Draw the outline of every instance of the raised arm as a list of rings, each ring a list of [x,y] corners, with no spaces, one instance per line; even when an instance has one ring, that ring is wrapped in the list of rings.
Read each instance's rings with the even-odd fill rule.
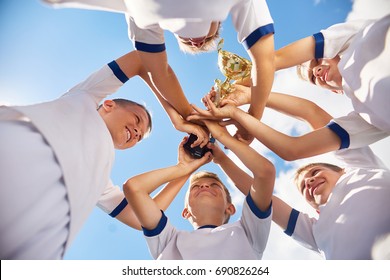
[[[275,69],[276,71],[298,65],[307,61],[311,60],[315,58],[315,40],[313,36],[308,36],[308,37],[301,39],[290,44],[275,51]]]
[[[251,186],[249,191],[253,200],[258,208],[263,211],[267,211],[269,209],[271,202],[275,179],[275,169],[272,163],[254,150],[253,148],[231,136],[226,129],[214,121],[205,121],[206,125],[213,136],[215,138],[237,155],[238,157],[253,174],[253,185]]]
[[[209,161],[210,152],[200,159],[192,159],[184,150],[183,145],[186,139],[185,139],[180,143],[179,150],[179,161],[177,165],[151,171],[135,176],[126,181],[123,187],[124,192],[127,199],[139,221],[144,228],[151,230],[155,228],[160,220],[162,213],[161,215],[160,207],[156,201],[151,198],[149,194],[151,193],[162,185],[173,180],[183,179],[182,184],[185,182],[184,178],[188,178],[189,175],[202,165]],[[178,192],[172,192],[176,194]]]
[[[288,136],[264,124],[238,108],[232,105],[227,105],[217,109],[209,97],[205,97],[209,111],[203,110],[194,105],[194,109],[201,115],[206,117],[211,116],[219,118],[230,118],[241,125],[262,143],[285,160],[294,160],[320,154],[339,149],[341,141],[339,137],[334,133],[329,128],[325,126],[331,120],[331,116],[327,114],[319,107],[314,103],[310,101],[292,96],[288,97],[295,102],[304,102],[304,106],[297,110],[300,106],[296,106],[288,102],[282,103],[275,102],[272,106],[281,110],[283,109],[283,113],[291,115],[298,114],[297,118],[301,119],[306,118],[306,120],[316,128],[321,127],[302,136],[294,137]],[[286,97],[283,95],[274,95],[279,99]],[[316,112],[315,114],[308,114],[303,111]],[[286,108],[281,108],[283,104],[287,105]]]
[[[171,76],[169,77],[175,81],[169,86],[168,80],[160,81],[163,82],[162,89],[157,87],[156,83],[151,78],[151,73],[144,65],[144,61],[140,58],[145,56],[145,52],[142,56],[142,52],[137,51],[133,51],[117,59],[116,61],[121,69],[129,79],[130,78],[136,75],[141,77],[153,92],[168,115],[173,125],[177,130],[191,134],[196,134],[198,138],[193,145],[199,145],[203,146],[207,144],[209,138],[208,133],[205,128],[197,124],[186,121],[182,114],[183,110],[180,111],[175,108],[185,107],[189,106],[185,111],[192,110],[182,91],[180,86],[170,66],[168,64],[165,69]],[[178,102],[180,106],[177,107],[162,95],[164,88],[174,95],[173,99]],[[156,67],[155,72],[164,71]],[[146,59],[148,59],[149,55],[146,55]],[[171,85],[170,89],[166,88]],[[159,57],[155,59],[163,59]],[[159,64],[158,62],[153,64]]]

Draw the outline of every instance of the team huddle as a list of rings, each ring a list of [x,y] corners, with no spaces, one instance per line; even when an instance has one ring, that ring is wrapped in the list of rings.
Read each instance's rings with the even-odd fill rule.
[[[384,238],[390,236],[390,171],[368,146],[390,135],[389,91],[390,87],[390,14],[379,19],[350,21],[337,24],[278,49],[274,49],[274,23],[265,0],[185,0],[102,1],[98,0],[44,0],[50,7],[92,9],[121,13],[125,16],[134,50],[105,65],[54,101],[22,106],[0,106],[0,152],[2,156],[0,172],[0,205],[13,205],[13,211],[0,219],[0,259],[62,259],[91,212],[96,205],[112,217],[135,229],[142,231],[153,259],[165,260],[224,259],[249,260],[262,259],[273,222],[298,243],[330,260],[387,258],[390,253],[390,248],[382,248],[383,255],[373,255],[373,249]],[[203,108],[189,103],[173,70],[168,63],[164,32],[172,32],[183,52],[194,53],[214,51],[220,39],[220,29],[227,16],[231,16],[238,39],[249,55],[252,68],[249,76],[235,82],[230,93],[216,103],[218,92],[214,87],[202,98]],[[177,163],[131,177],[123,185],[123,191],[110,180],[115,150],[131,149],[149,135],[152,129],[152,118],[145,106],[129,99],[106,99],[136,75],[143,79],[165,110],[174,128],[186,134],[178,146]],[[300,211],[274,194],[276,166],[250,145],[254,138],[284,160],[292,161],[330,152],[344,165],[340,166],[323,162],[313,162],[298,169],[291,183],[318,214],[317,219]],[[306,99],[272,91],[275,72],[295,66],[300,78],[335,93],[344,93],[350,100],[354,110],[347,115],[335,118],[315,103]],[[309,133],[293,137],[282,133],[262,122],[265,107],[308,123],[312,129]],[[215,173],[199,169],[210,163],[218,165],[245,197],[239,220],[229,221],[236,210],[226,183]],[[165,212],[188,181],[182,217],[190,222],[194,231],[176,229]],[[236,164],[219,145],[231,151],[245,166],[251,175]],[[205,152],[195,155],[187,151],[189,134],[196,138],[189,148],[197,147]],[[237,131],[232,136],[226,128],[233,124]],[[17,151],[24,157],[14,157]],[[18,175],[22,168],[26,176]],[[159,188],[158,195],[151,196]]]

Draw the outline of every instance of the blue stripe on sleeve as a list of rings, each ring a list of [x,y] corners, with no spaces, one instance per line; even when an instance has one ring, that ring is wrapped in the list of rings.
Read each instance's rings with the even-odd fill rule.
[[[125,208],[128,203],[126,199],[124,198],[118,206],[109,214],[111,217],[115,217]]]
[[[253,31],[243,42],[243,44],[246,50],[250,49],[256,42],[264,36],[271,33],[275,33],[274,29],[274,25],[275,24],[271,23],[270,24],[260,27]]]
[[[313,36],[315,40],[315,58],[318,59],[323,58],[324,56],[324,37],[322,33],[320,31],[319,33],[313,34]]]
[[[348,148],[350,145],[350,138],[348,132],[338,124],[335,122],[332,121],[326,126],[335,133],[340,139],[341,140],[340,149]]]
[[[260,219],[264,219],[270,216],[271,215],[272,205],[272,201],[268,209],[264,212],[257,207],[254,202],[250,194],[250,192],[246,198],[246,202],[247,201],[249,207],[254,214]]]
[[[148,237],[151,237],[159,235],[163,230],[165,227],[167,223],[167,218],[163,211],[161,209],[162,216],[158,224],[155,229],[150,230],[146,229],[143,226],[142,228],[144,235]]]
[[[290,236],[292,235],[295,229],[296,223],[299,215],[299,211],[295,210],[297,209],[292,209],[292,211],[291,211],[287,227],[285,231],[283,232]]]
[[[113,72],[116,77],[123,83],[127,82],[129,79],[126,75],[121,69],[115,60],[111,62],[108,65]]]
[[[156,53],[161,52],[166,50],[165,45],[164,43],[160,44],[149,44],[136,41],[135,42],[135,47],[137,50],[152,53]]]

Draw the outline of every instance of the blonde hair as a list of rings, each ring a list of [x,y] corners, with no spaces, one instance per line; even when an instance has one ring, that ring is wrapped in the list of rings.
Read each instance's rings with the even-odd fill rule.
[[[198,48],[194,47],[195,46],[185,44],[181,42],[179,38],[177,38],[179,48],[182,52],[191,54],[195,54],[213,51],[217,49],[218,42],[220,38],[221,26],[220,22],[218,28],[218,29],[211,39],[206,41],[202,47]]]

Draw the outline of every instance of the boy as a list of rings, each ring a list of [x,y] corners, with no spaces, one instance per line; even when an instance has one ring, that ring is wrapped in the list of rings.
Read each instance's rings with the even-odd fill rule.
[[[273,164],[257,153],[246,144],[230,136],[226,129],[214,122],[206,121],[207,127],[214,137],[232,150],[253,173],[254,177],[253,184],[245,190],[246,199],[244,203],[242,215],[240,220],[230,224],[226,224],[230,216],[234,214],[235,208],[230,199],[226,188],[215,174],[207,172],[202,172],[192,175],[185,201],[185,207],[181,215],[192,224],[196,231],[190,232],[180,231],[173,227],[165,215],[151,198],[149,194],[163,184],[178,178],[186,178],[209,159],[211,152],[206,153],[201,159],[193,160],[183,149],[184,140],[180,145],[178,163],[173,166],[152,171],[131,178],[124,184],[124,190],[126,197],[133,208],[143,228],[146,239],[153,258],[158,259],[261,259],[268,239],[272,214],[271,201],[274,183],[275,171]]]
[[[260,120],[262,116],[264,107],[272,86],[274,74],[274,25],[265,0],[216,0],[212,1],[204,0],[188,0],[184,1],[166,0],[123,1],[111,1],[103,2],[99,0],[44,0],[55,7],[74,7],[112,11],[125,13],[129,29],[129,35],[135,47],[140,53],[144,67],[149,70],[152,80],[159,92],[178,112],[184,119],[191,113],[192,109],[185,97],[178,80],[168,65],[164,36],[164,30],[172,32],[175,36],[182,50],[197,53],[212,49],[218,37],[221,22],[231,15],[239,40],[245,47],[252,62],[251,88],[252,98],[248,112]],[[243,131],[237,133],[241,135],[250,143],[254,138]],[[202,142],[203,147],[207,142],[206,136],[202,135],[203,141],[198,140],[195,144]]]
[[[103,99],[117,91],[129,78],[139,75],[148,82],[147,75],[135,50],[123,56],[105,66],[71,89],[57,100],[26,106],[0,107],[0,187],[0,259],[61,259],[92,210],[96,204],[106,212],[131,227],[139,228],[139,224],[120,189],[114,186],[110,180],[111,169],[114,159],[114,149],[128,149],[139,143],[151,130],[151,117],[145,107],[137,103],[125,99],[105,100],[99,108],[98,105]],[[164,210],[171,200],[163,200],[159,202]]]
[[[273,220],[288,234],[308,248],[320,253],[327,259],[372,259],[371,251],[376,241],[390,233],[390,218],[388,202],[390,198],[390,172],[367,146],[356,149],[347,149],[335,152],[336,156],[346,164],[343,168],[324,163],[314,163],[297,170],[296,183],[300,191],[309,204],[319,212],[319,219],[311,218],[305,214],[292,209],[289,205],[276,197],[273,198],[273,207],[274,211]],[[304,149],[298,142],[290,142],[287,136],[280,133],[276,133],[270,128],[265,129],[259,122],[239,109],[230,104],[220,108],[216,108],[207,95],[206,99],[208,107],[214,116],[221,117],[228,117],[244,126],[251,132],[263,143],[281,157],[285,158],[296,149],[303,153]],[[322,127],[330,121],[332,117],[312,102],[300,98],[278,94],[271,94],[270,102],[272,107],[284,113],[306,121],[315,129]],[[318,151],[321,149],[321,138],[316,138]],[[238,177],[243,182],[249,181],[242,175]],[[316,145],[314,139],[311,145]],[[312,155],[309,150],[306,155]],[[294,106],[300,104],[305,106]]]

